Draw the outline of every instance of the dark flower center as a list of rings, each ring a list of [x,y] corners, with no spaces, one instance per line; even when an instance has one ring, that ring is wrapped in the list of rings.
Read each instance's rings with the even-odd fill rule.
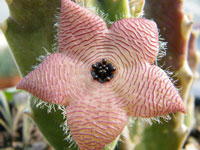
[[[103,83],[111,80],[114,76],[113,72],[117,69],[111,64],[113,63],[108,63],[106,59],[102,59],[102,62],[96,62],[96,64],[92,64],[92,67],[91,74],[94,80],[96,80],[100,82],[101,83]]]

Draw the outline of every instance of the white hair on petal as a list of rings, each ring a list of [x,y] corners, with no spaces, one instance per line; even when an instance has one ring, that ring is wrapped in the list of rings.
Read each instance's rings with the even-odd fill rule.
[[[66,107],[64,106],[57,105],[59,111],[60,109],[62,111],[63,119],[66,119]]]
[[[35,59],[41,63],[45,58],[51,54],[45,47],[41,48],[45,51],[45,55],[41,55],[37,58]]]
[[[159,44],[160,42],[159,46],[160,44],[159,48],[159,52],[155,62],[154,61],[154,65],[158,66],[163,69],[168,76],[171,82],[175,85],[176,85],[176,83],[180,80],[176,78],[178,75],[178,73],[175,73],[173,70],[172,72],[173,68],[172,66],[167,66],[166,62],[161,62],[164,64],[160,64],[162,58],[166,56],[167,44],[167,42],[164,42],[164,39],[160,37],[160,34],[159,37]],[[176,86],[178,91],[179,91],[181,87]]]
[[[65,119],[65,120],[60,126],[62,129],[66,137],[63,139],[70,144],[68,148],[72,148],[72,147],[76,149],[77,150],[78,150],[78,146],[74,139],[73,138],[69,129],[67,122],[66,112],[66,108],[67,107],[63,106],[58,105],[58,109],[62,111],[63,119]]]
[[[68,148],[72,148],[72,147],[77,149],[78,150],[78,146],[74,139],[73,138],[69,129],[68,125],[67,124],[67,120],[62,124],[59,126],[63,129],[63,133],[64,131],[66,138],[65,136],[64,141],[68,142],[70,144]]]
[[[148,118],[138,118],[138,120],[139,120],[150,125],[150,126],[154,123],[163,124],[163,121],[162,123],[161,118],[164,122],[168,122],[170,119],[171,121],[171,119],[170,115],[166,115],[164,116],[160,116]]]
[[[158,60],[159,61],[164,57],[166,56],[167,44],[168,42],[163,41],[165,40],[165,39],[161,37],[160,30],[158,27],[158,32],[159,38],[158,36],[159,40],[159,52],[156,58],[156,64]]]
[[[69,144],[69,148],[73,148],[72,147],[76,149],[77,150],[78,150],[78,146],[74,139],[73,138],[67,124],[66,111],[66,110],[65,106],[62,106],[55,104],[45,102],[33,96],[31,96],[30,99],[32,99],[34,102],[35,106],[41,109],[47,108],[47,113],[56,112],[56,107],[59,108],[57,109],[62,111],[61,115],[62,114],[63,115],[63,119],[65,120],[60,126],[62,129],[65,136],[65,138],[63,140],[67,141],[70,145]]]
[[[157,58],[158,61],[162,59],[162,58],[166,56],[166,52],[167,46],[166,48],[167,42],[161,41],[159,38],[159,52]]]
[[[92,6],[87,5],[84,7],[88,9],[97,15],[101,18],[106,22],[107,26],[109,26],[115,22],[110,21],[108,18],[108,14],[104,12],[98,8],[94,6],[90,7]]]
[[[34,100],[34,105],[39,108],[42,109],[44,109],[46,106],[47,110],[47,113],[51,113],[52,111],[56,112],[56,108],[57,104],[48,103],[41,100],[33,96],[32,95],[33,102]]]
[[[160,31],[158,28],[159,36],[159,52],[155,62],[153,63],[157,66],[158,66],[163,69],[168,76],[171,82],[175,85],[176,85],[176,83],[180,80],[176,78],[178,75],[177,71],[176,74],[173,70],[173,67],[171,66],[167,66],[167,65],[164,61],[163,64],[158,64],[158,62],[160,63],[162,58],[166,56],[167,46],[168,42],[165,42],[165,39],[161,37]],[[177,90],[180,91],[180,89],[183,87],[176,86]]]
[[[36,58],[37,63],[35,65],[31,66],[31,70],[30,68],[31,71],[35,69],[36,69],[41,62],[48,56],[51,54],[45,47],[42,47],[43,51],[44,49],[45,54],[44,55],[40,55],[40,56]],[[30,71],[27,71],[27,75],[28,74]]]
[[[58,43],[59,32],[60,20],[60,13],[61,9],[59,8],[57,8],[54,17],[55,15],[54,31],[55,29],[56,34],[54,34],[54,41],[55,41],[53,45],[52,46],[52,52],[59,52]]]

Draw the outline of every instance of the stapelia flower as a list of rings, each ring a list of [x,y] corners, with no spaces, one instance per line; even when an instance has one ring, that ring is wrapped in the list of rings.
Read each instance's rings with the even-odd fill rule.
[[[152,21],[140,18],[134,19],[123,19],[113,23],[109,29],[102,19],[86,9],[68,0],[62,0],[59,33],[59,52],[50,55],[34,70],[18,83],[17,88],[26,90],[35,96],[47,102],[66,106],[67,122],[72,135],[79,146],[81,150],[99,150],[114,140],[120,134],[127,123],[129,116],[145,118],[168,115],[170,113],[180,112],[187,113],[184,104],[176,89],[164,71],[158,67],[153,65],[159,49],[158,33],[156,24]]]

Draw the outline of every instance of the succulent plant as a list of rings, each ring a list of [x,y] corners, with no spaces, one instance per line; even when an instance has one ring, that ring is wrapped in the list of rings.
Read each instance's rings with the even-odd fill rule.
[[[88,0],[74,1],[88,8],[84,8],[69,0],[48,0],[22,0],[18,1],[14,0],[7,0],[11,16],[7,19],[2,27],[22,76],[27,76],[16,86],[28,91],[39,98],[31,96],[30,101],[31,105],[28,113],[38,126],[45,137],[54,148],[60,150],[78,148],[73,146],[74,140],[78,145],[80,149],[100,149],[109,144],[105,149],[114,149],[120,134],[122,139],[126,136],[125,143],[119,143],[120,149],[134,149],[138,150],[149,149],[170,149],[175,150],[182,147],[184,141],[189,131],[184,124],[184,115],[179,113],[174,115],[177,117],[166,123],[149,125],[138,121],[134,122],[132,126],[125,127],[128,121],[128,116],[143,118],[147,118],[166,115],[170,113],[181,112],[186,113],[184,103],[187,104],[188,94],[192,80],[192,72],[189,68],[187,61],[186,54],[188,49],[187,44],[192,26],[191,22],[186,22],[185,17],[181,9],[182,2],[178,1],[161,1],[147,0],[144,9],[146,18],[154,19],[158,25],[162,35],[168,43],[167,56],[160,60],[172,66],[172,71],[179,74],[175,77],[179,79],[176,85],[182,87],[181,93],[182,99],[179,95],[176,89],[165,72],[161,69],[153,64],[158,53],[159,48],[158,31],[156,24],[152,21],[146,19],[136,18],[141,16],[143,11],[144,0],[119,0],[115,1],[111,0]],[[44,104],[54,109],[48,114],[49,107],[39,108],[44,105],[38,98],[51,103],[60,104],[58,105]],[[64,130],[61,126],[65,126],[66,119],[70,130]],[[186,117],[190,122],[192,115]],[[170,10],[168,10],[169,5],[174,7]],[[161,61],[156,61],[159,65]],[[65,118],[63,118],[63,109]],[[172,31],[176,28],[176,32]]]

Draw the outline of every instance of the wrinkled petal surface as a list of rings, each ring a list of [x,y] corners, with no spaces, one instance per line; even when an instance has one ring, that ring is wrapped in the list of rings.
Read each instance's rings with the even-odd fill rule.
[[[97,55],[101,55],[106,56],[112,53],[109,49],[113,49],[116,51],[120,50],[120,56],[125,55],[126,59],[134,59],[139,56],[150,63],[153,63],[158,53],[159,47],[158,37],[158,33],[156,24],[152,21],[140,18],[130,19],[123,19],[116,22],[108,29],[104,21],[97,15],[92,13],[88,10],[74,3],[69,0],[62,0],[60,21],[59,36],[59,51],[64,52],[70,57],[75,60],[84,62],[92,57]]]
[[[157,55],[158,55],[159,46],[158,35],[157,25],[152,21],[145,19],[140,18],[137,18],[133,19],[123,19],[116,22],[110,27],[109,38],[110,36],[110,41],[119,48],[127,55],[128,55],[133,59],[142,59],[152,64],[155,60]]]
[[[118,87],[114,89],[121,99],[117,104],[128,111],[128,114],[135,117],[149,118],[150,117],[163,116],[171,113],[180,112],[187,113],[183,102],[177,90],[172,83],[167,75],[163,70],[156,66],[145,63],[140,62],[140,60],[135,60],[132,65],[129,69],[125,69],[121,72],[119,72],[119,76],[120,80],[117,80]]]
[[[75,56],[82,51],[87,49],[91,49],[90,47],[98,44],[99,43],[98,39],[101,39],[102,33],[107,30],[107,26],[105,22],[99,17],[88,10],[74,3],[69,0],[61,0],[61,13],[60,17],[59,38],[59,51],[63,51],[68,53],[67,54],[70,56]]]
[[[23,89],[31,93],[35,96],[47,102],[63,105],[67,106],[72,98],[73,100],[75,95],[80,92],[82,90],[78,88],[85,86],[90,79],[90,78],[87,77],[90,76],[90,72],[87,70],[82,69],[81,64],[76,64],[64,54],[58,53],[54,53],[47,57],[36,69],[31,72],[17,84],[17,88],[19,89]]]
[[[68,106],[66,112],[68,125],[73,137],[78,144],[81,150],[100,150],[106,145],[113,141],[122,131],[127,122],[129,116],[148,118],[150,117],[161,116],[176,112],[181,112],[186,113],[185,107],[176,89],[165,72],[156,66],[152,65],[158,53],[159,48],[158,33],[156,24],[152,21],[140,18],[134,19],[123,19],[116,22],[108,29],[104,21],[96,15],[69,0],[61,0],[61,10],[59,34],[59,47],[60,53],[54,53],[47,57],[36,69],[31,72],[22,80],[18,83],[17,88],[26,90],[41,99],[47,102]],[[102,84],[93,79],[91,75],[91,65],[103,59],[104,57],[116,67],[114,78],[110,81]]]
[[[102,94],[99,93],[99,95],[95,95],[88,97],[89,99],[83,97],[83,101],[71,104],[71,105],[67,107],[67,120],[69,128],[73,138],[74,138],[78,145],[81,150],[101,150],[105,147],[104,146],[115,140],[117,136],[119,136],[127,123],[128,119],[128,117],[125,111],[120,109],[118,105],[113,104],[112,105],[111,100],[114,104],[115,100],[114,98],[110,98],[109,101],[110,101],[109,105],[104,102],[99,101],[99,102],[95,101],[98,99],[104,99],[104,97],[100,97]]]

